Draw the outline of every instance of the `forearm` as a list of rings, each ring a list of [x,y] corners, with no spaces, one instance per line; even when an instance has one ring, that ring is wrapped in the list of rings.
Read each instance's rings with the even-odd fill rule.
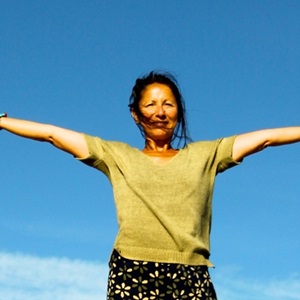
[[[50,142],[51,136],[51,125],[43,124],[29,121],[16,119],[12,118],[1,118],[0,121],[0,128],[8,131],[19,136],[36,140],[42,141],[46,141]]]
[[[73,155],[82,158],[88,155],[88,151],[86,143],[82,134],[74,131],[51,125],[22,120],[11,118],[0,118],[0,128],[8,131],[14,134],[22,137],[40,141],[48,142],[52,144],[56,147]]]
[[[295,143],[300,141],[300,127],[286,127],[284,128],[270,129],[269,138],[269,140],[266,144],[266,146],[278,146],[288,144]]]
[[[235,159],[240,160],[247,156],[260,151],[270,146],[277,146],[295,143],[300,141],[300,127],[286,127],[282,128],[268,129],[256,131],[238,135],[235,141],[233,149],[233,155]]]

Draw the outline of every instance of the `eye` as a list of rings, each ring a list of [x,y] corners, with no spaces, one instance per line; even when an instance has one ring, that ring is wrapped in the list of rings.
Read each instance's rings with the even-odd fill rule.
[[[172,104],[174,103],[167,102],[166,101],[165,105],[171,107],[175,106]]]
[[[149,103],[144,106],[149,107],[150,107],[154,105],[153,103]]]

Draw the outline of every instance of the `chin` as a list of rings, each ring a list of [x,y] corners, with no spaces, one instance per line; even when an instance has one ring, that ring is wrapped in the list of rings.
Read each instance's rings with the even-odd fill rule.
[[[155,140],[160,141],[166,140],[170,140],[172,139],[172,135],[169,135],[165,134],[165,132],[161,134],[157,134],[147,135],[147,137],[148,137],[155,141]]]
[[[172,130],[168,130],[161,128],[157,128],[155,129],[150,130],[152,131],[145,132],[145,137],[154,140],[160,140],[158,141],[167,140],[171,140],[173,136],[173,132]]]

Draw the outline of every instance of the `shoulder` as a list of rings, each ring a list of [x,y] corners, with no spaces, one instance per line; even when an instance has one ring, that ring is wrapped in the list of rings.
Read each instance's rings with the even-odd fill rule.
[[[203,149],[201,150],[208,149],[208,150],[217,147],[221,140],[222,139],[217,139],[213,140],[201,140],[192,142],[188,144],[187,145],[184,149],[190,150],[194,150]]]
[[[126,156],[132,156],[132,153],[136,153],[136,148],[134,148],[128,144],[123,142],[106,140],[99,137],[86,134],[83,134],[87,144],[89,152],[89,156],[85,158],[79,160],[89,165],[96,166],[100,164],[105,164],[110,162],[117,161]]]
[[[221,145],[233,144],[236,137],[237,136],[230,136],[228,137],[223,137],[215,139],[209,140],[201,140],[189,143],[190,144],[187,144],[186,148],[213,148],[218,147]]]
[[[204,140],[193,142],[189,144],[184,148],[188,152],[198,154],[196,155],[208,156],[217,154],[223,156],[231,156],[233,146],[236,136],[231,136],[227,137],[224,137],[212,140]]]
[[[103,139],[97,136],[87,135],[89,134],[84,134],[84,136],[90,150],[93,150],[90,152],[99,151],[109,152],[112,151],[133,151],[135,148],[124,142],[109,140]]]

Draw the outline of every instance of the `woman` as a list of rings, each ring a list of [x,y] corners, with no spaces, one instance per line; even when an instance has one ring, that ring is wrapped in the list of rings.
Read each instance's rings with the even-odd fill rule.
[[[133,88],[129,106],[133,119],[140,129],[145,140],[145,148],[141,151],[121,142],[110,142],[84,134],[53,126],[9,118],[3,115],[0,119],[0,128],[24,137],[52,143],[56,147],[71,154],[86,164],[98,169],[108,177],[113,187],[119,226],[119,230],[109,264],[110,268],[108,286],[107,299],[217,299],[215,291],[209,276],[208,267],[212,266],[210,261],[209,236],[210,232],[212,192],[216,174],[236,165],[249,155],[257,152],[269,146],[277,146],[300,141],[300,127],[293,127],[263,130],[220,139],[213,141],[189,142],[186,125],[184,104],[177,83],[171,75],[152,72],[144,77],[137,79]],[[184,143],[184,148],[178,149],[172,146],[176,139]]]

